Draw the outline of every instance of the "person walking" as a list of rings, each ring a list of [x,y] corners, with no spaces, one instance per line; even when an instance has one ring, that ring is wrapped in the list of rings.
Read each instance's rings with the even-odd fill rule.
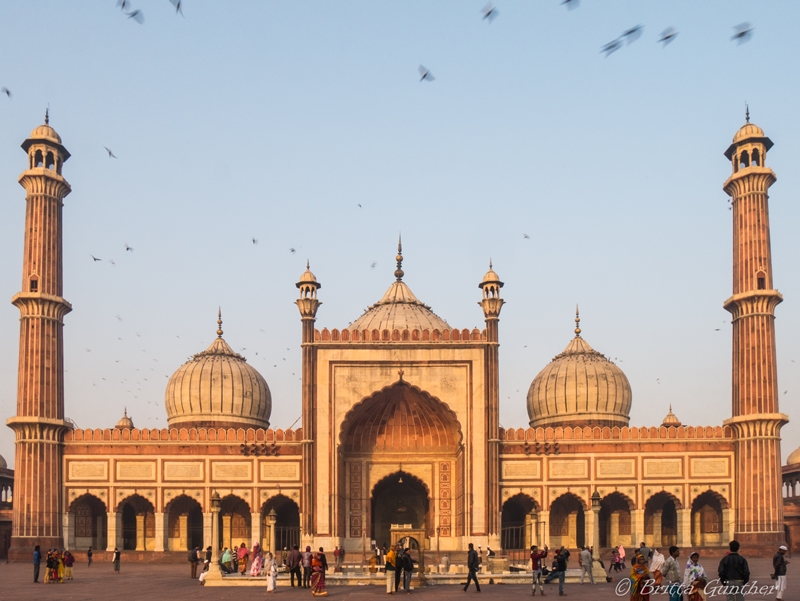
[[[785,555],[788,549],[785,545],[781,545],[773,558],[773,574],[776,580],[775,591],[776,589],[776,600],[782,600],[784,591],[786,590],[786,575],[787,569],[786,567],[789,561],[785,559]]]
[[[267,552],[264,566],[267,580],[267,593],[275,593],[277,586],[277,564],[275,558],[271,552]]]
[[[744,596],[742,590],[743,586],[749,582],[750,572],[747,560],[738,553],[740,546],[738,541],[734,540],[729,543],[729,547],[730,553],[721,559],[718,569],[718,575],[722,584],[728,587],[731,592],[727,592],[727,601],[744,601]]]
[[[647,564],[646,558],[642,553],[637,553],[631,570],[630,578],[631,582],[630,595],[630,601],[649,601],[650,592],[643,592],[650,578],[650,573]]]
[[[667,583],[667,589],[669,593],[669,601],[681,601],[683,596],[681,586],[682,580],[680,567],[678,561],[680,554],[680,549],[674,545],[669,548],[669,556],[665,561],[662,568],[663,578]]]
[[[626,553],[623,544],[620,544],[618,548],[619,557],[620,559],[621,567],[623,570],[626,568],[625,563],[625,559]]]
[[[473,544],[469,542],[468,547],[468,559],[467,563],[468,571],[468,576],[466,584],[463,590],[466,592],[471,581],[475,582],[477,592],[480,592],[480,586],[476,576],[480,566],[479,561],[478,554],[475,550]]]
[[[75,559],[73,555],[69,551],[65,551],[63,559],[64,567],[64,580],[73,580],[73,567]]]
[[[546,557],[548,553],[548,547],[545,546],[544,550],[540,552],[537,545],[532,545],[530,555],[532,571],[532,595],[535,597],[537,581],[539,586],[540,593],[543,597],[544,595],[542,576],[543,561]]]
[[[311,547],[307,546],[305,551],[302,555],[303,581],[303,588],[307,589],[310,588],[310,582],[312,570],[312,558]]]
[[[36,545],[34,549],[33,556],[33,582],[38,583],[39,574],[42,555],[41,557],[40,545]]]
[[[302,557],[298,545],[294,545],[288,555],[287,560],[290,573],[290,577],[291,587],[294,588],[294,581],[296,576],[297,582],[297,586],[299,589],[302,585],[301,567]]]
[[[326,572],[328,568],[328,564],[323,547],[319,547],[319,552],[313,555],[312,560],[312,569],[311,584],[312,596],[328,596],[325,584]]]
[[[687,562],[684,577],[684,588],[687,592],[688,601],[704,601],[705,597],[705,589],[708,579],[703,567],[699,562],[700,556],[698,552],[693,552],[690,556],[689,562]]]
[[[395,590],[395,576],[396,572],[399,568],[397,565],[397,559],[395,550],[392,546],[386,554],[385,570],[386,582],[386,594],[394,594]]]
[[[402,557],[404,591],[408,594],[411,592],[410,587],[411,580],[414,568],[414,560],[410,557],[410,548],[405,548]]]
[[[114,572],[118,575],[120,572],[121,555],[119,550],[116,546],[113,553],[112,561],[114,566]]]
[[[87,552],[88,566],[89,568],[92,564],[93,560],[93,551],[91,546],[90,545]]]
[[[259,544],[256,540],[252,547],[252,558],[250,572],[250,576],[255,577],[260,577],[262,570],[263,561],[261,549]]]
[[[559,584],[559,596],[567,596],[564,592],[564,585],[569,553],[562,545],[556,557],[557,563],[557,569]]]
[[[197,570],[199,558],[198,557],[199,548],[200,547],[196,546],[190,550],[188,554],[188,560],[190,563],[190,579],[197,579]]]
[[[581,569],[580,585],[584,584],[584,577],[587,573],[591,584],[594,585],[595,583],[593,576],[593,557],[591,552],[588,547],[583,547],[583,548],[579,556],[579,560]]]

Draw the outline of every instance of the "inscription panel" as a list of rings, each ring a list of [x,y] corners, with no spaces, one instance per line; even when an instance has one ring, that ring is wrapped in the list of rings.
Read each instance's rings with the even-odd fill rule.
[[[727,458],[691,458],[691,477],[697,477],[708,476],[727,477],[729,474],[729,462]]]
[[[597,460],[597,478],[610,477],[614,478],[625,477],[635,477],[635,459],[608,460]]]
[[[502,479],[541,479],[541,462],[537,460],[532,461],[503,461],[502,466]]]
[[[559,478],[563,479],[580,478],[588,478],[588,460],[549,460],[549,468],[550,478]]]
[[[683,461],[679,458],[673,458],[669,459],[644,459],[644,477],[681,477],[683,474]]]
[[[165,461],[163,465],[163,477],[165,481],[201,481],[204,479],[202,462],[189,462]]]
[[[242,481],[252,481],[252,463],[248,462],[228,462],[216,461],[212,463],[212,480]]]
[[[68,465],[68,476],[70,480],[108,480],[108,463],[95,461],[70,461]]]
[[[116,464],[116,480],[145,480],[150,481],[155,480],[156,472],[156,466],[155,462],[122,462],[118,461]]]
[[[275,462],[262,462],[260,465],[260,475],[262,480],[299,480],[300,476],[300,465],[297,463]]]

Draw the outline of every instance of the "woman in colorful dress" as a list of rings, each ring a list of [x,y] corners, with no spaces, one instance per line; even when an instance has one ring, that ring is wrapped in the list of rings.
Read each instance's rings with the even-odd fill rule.
[[[252,549],[252,560],[251,564],[250,575],[254,577],[258,577],[261,576],[262,569],[262,565],[263,561],[260,546],[258,542],[254,542]]]
[[[649,601],[649,593],[643,594],[642,589],[650,578],[650,572],[648,568],[646,558],[642,555],[637,555],[634,563],[632,567],[630,576],[631,580],[631,588],[630,601]]]
[[[56,550],[57,568],[57,579],[59,583],[64,583],[65,568],[63,560],[63,551],[64,550],[60,551]]]
[[[319,547],[319,552],[314,554],[312,558],[311,590],[313,596],[319,596],[324,597],[329,595],[325,587],[325,573],[327,569],[327,563],[323,548]]]
[[[688,597],[689,601],[705,601],[706,596],[705,591],[705,587],[707,583],[707,576],[703,567],[699,562],[699,552],[693,552],[690,556],[689,560],[686,565],[684,576],[684,580],[685,590],[689,590]]]
[[[245,575],[247,567],[247,563],[249,556],[249,552],[245,544],[246,543],[242,543],[239,548],[237,553],[239,566],[239,571],[241,575]]]
[[[264,567],[267,581],[267,593],[275,593],[277,585],[277,563],[272,553],[267,551]]]
[[[654,581],[657,586],[661,584],[663,577],[661,570],[665,562],[665,556],[659,552],[658,548],[654,548],[653,555],[651,561],[650,570]]]

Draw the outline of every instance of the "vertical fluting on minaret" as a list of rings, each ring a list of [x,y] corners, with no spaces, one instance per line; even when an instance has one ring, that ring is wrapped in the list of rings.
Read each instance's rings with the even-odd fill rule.
[[[28,560],[35,544],[44,547],[62,547],[62,434],[70,427],[64,419],[63,340],[63,318],[72,308],[63,297],[62,248],[62,201],[72,190],[61,174],[62,165],[70,156],[46,116],[46,123],[36,128],[22,146],[28,155],[28,169],[21,174],[18,181],[26,189],[26,208],[21,291],[11,301],[20,310],[20,341],[16,416],[6,422],[15,432],[15,493],[10,557]]]
[[[486,471],[488,498],[487,510],[488,516],[488,532],[490,544],[499,545],[502,506],[500,498],[499,415],[499,315],[505,301],[501,297],[500,289],[505,285],[494,271],[490,260],[489,269],[479,286],[482,291],[482,299],[479,303],[485,315],[487,345],[485,367],[485,378],[488,395],[486,409],[487,436],[489,440]]]
[[[767,546],[783,540],[784,534],[781,477],[780,428],[789,419],[779,411],[774,316],[775,308],[784,299],[773,287],[768,201],[768,189],[777,180],[774,172],[766,166],[766,155],[773,144],[760,128],[749,122],[749,113],[747,123],[738,131],[725,155],[731,161],[733,172],[722,188],[730,196],[733,225],[733,294],[723,305],[732,315],[732,417],[724,422],[732,427],[735,437],[735,537],[742,542]]]
[[[315,449],[315,434],[316,394],[315,390],[316,352],[314,345],[314,328],[317,311],[321,303],[317,297],[317,291],[321,288],[307,262],[307,268],[296,285],[300,294],[296,303],[301,315],[302,331],[301,335],[302,357],[302,415],[303,445],[302,449],[303,469],[301,509],[301,532],[304,544],[312,544],[315,527],[314,495],[315,469],[314,459]]]

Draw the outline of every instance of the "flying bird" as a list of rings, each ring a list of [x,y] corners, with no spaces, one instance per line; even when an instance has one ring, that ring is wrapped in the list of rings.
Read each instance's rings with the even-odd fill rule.
[[[622,47],[622,40],[618,38],[608,43],[602,47],[601,52],[605,53],[606,58],[616,51]]]
[[[119,0],[117,1],[117,5],[124,13],[126,10],[130,5],[130,3],[126,0]]]
[[[566,5],[568,9],[568,10],[572,10],[578,7],[579,5],[579,0],[562,0],[561,5]]]
[[[127,246],[127,242],[125,245],[125,250],[129,252],[133,252],[134,249],[128,245]]]
[[[628,44],[632,43],[641,37],[643,29],[643,25],[637,25],[625,31],[621,34],[620,38],[625,38]]]
[[[179,13],[183,16],[184,16],[182,12],[182,0],[170,0],[170,2],[176,9],[176,14]]]
[[[137,23],[142,24],[143,24],[144,20],[144,16],[141,10],[135,10],[129,13],[124,13],[128,15],[128,19],[134,19]]]
[[[115,159],[117,158],[112,151],[112,150],[107,147],[103,146],[106,151],[107,151],[109,158],[113,158]]]
[[[428,80],[430,82],[435,81],[435,78],[429,69],[421,65],[417,68],[420,74],[420,82]]]
[[[526,239],[530,239],[530,237],[527,233],[523,233],[523,238]]]
[[[8,88],[4,87],[0,88],[0,93],[6,94],[5,95],[9,98],[11,98],[12,94]]]
[[[293,254],[297,253],[296,252],[296,249],[294,248],[290,248],[289,251]]]
[[[258,244],[258,240],[254,238],[252,238],[252,242],[255,246],[256,245]]]
[[[745,22],[738,25],[734,27],[735,33],[731,38],[731,40],[736,40],[738,46],[750,40],[752,33],[753,29],[750,23]]]
[[[373,261],[371,264],[371,268],[374,269],[378,263]]]
[[[664,47],[673,41],[678,34],[678,33],[673,27],[669,27],[662,32],[660,38],[657,42],[663,43]]]
[[[94,256],[90,254],[90,255],[92,258],[94,262],[102,261],[102,259],[94,257]]]
[[[362,205],[359,203],[356,205],[360,208],[362,208]]]
[[[490,24],[499,14],[495,6],[490,2],[485,5],[481,11],[483,14],[482,20],[488,20]]]

